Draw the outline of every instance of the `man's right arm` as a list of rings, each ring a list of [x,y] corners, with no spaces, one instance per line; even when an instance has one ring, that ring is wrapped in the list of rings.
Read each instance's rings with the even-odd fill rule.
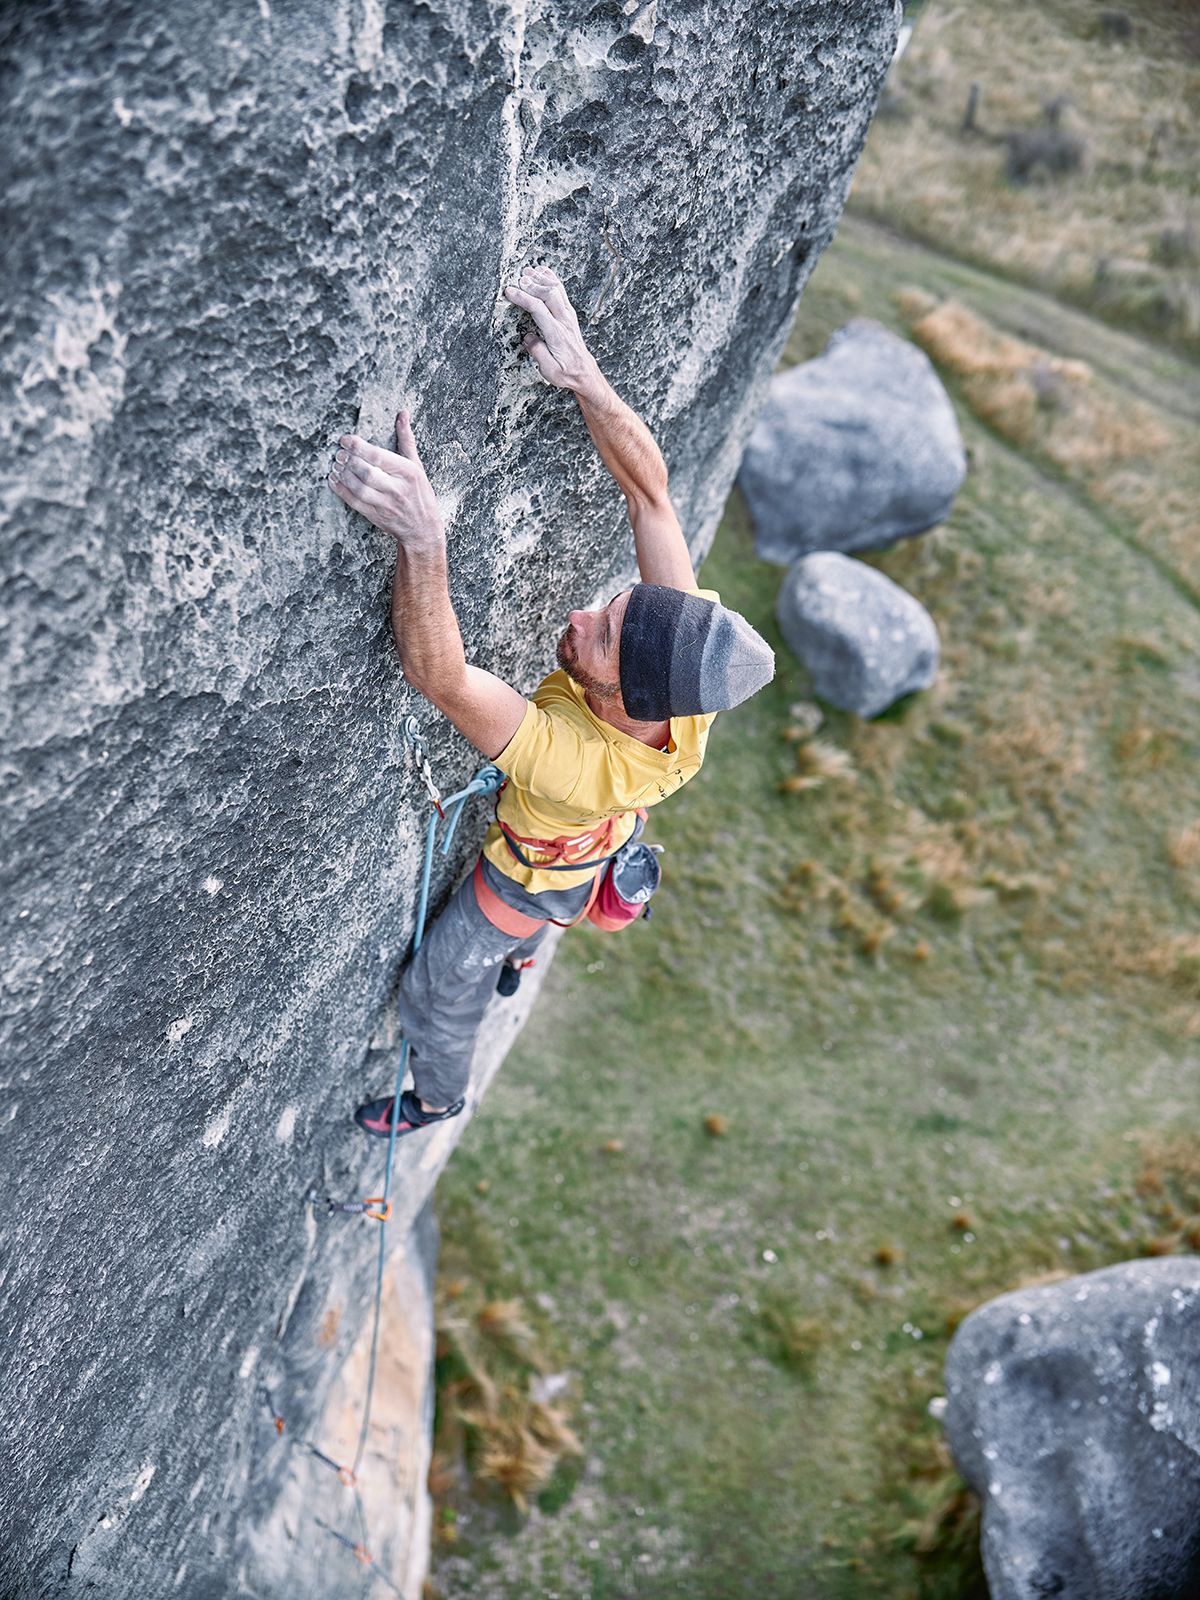
[[[559,279],[549,268],[539,267],[525,271],[520,286],[505,286],[508,299],[530,311],[539,334],[526,336],[523,344],[543,375],[551,384],[574,391],[590,434],[606,466],[626,498],[642,581],[685,589],[696,587],[696,579],[687,544],[670,499],[666,463],[649,429],[606,380],[582,338],[576,314]]]
[[[696,586],[696,577],[684,536],[670,498],[666,465],[648,427],[616,393],[589,354],[591,372],[575,393],[588,429],[600,455],[625,496],[634,537],[641,581],[685,589]]]

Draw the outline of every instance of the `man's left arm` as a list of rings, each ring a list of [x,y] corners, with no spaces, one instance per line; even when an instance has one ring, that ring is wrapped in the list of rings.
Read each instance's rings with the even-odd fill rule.
[[[447,717],[488,759],[494,759],[509,743],[525,715],[527,700],[507,682],[467,662],[460,630],[449,594],[445,531],[434,493],[420,462],[408,413],[400,412],[395,422],[399,453],[384,450],[355,435],[343,436],[328,480],[332,491],[397,543],[397,560],[391,596],[392,629],[406,679]]]

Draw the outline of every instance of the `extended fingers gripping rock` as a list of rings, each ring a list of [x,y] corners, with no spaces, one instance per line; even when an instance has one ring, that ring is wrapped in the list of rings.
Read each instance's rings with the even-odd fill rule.
[[[561,282],[548,268],[533,268],[523,272],[520,284],[507,284],[503,292],[510,302],[529,312],[537,329],[521,341],[543,377],[554,386],[575,390],[586,380],[593,362],[579,329],[578,318]]]

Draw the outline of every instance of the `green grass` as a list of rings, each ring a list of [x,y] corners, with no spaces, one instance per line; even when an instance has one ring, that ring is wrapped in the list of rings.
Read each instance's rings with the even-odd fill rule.
[[[908,10],[916,25],[909,48],[893,70],[851,192],[850,206],[990,271],[1047,288],[1107,319],[1200,351],[1200,229],[1196,223],[1194,174],[1200,147],[1195,109],[1200,26],[1191,0],[1148,0],[1128,9],[1135,37],[1126,45],[1097,37],[1102,9],[1091,0],[1017,0],[1001,9],[979,0],[930,0]],[[1046,107],[1057,101],[1063,128],[1082,143],[1084,158],[1077,171],[1016,184],[1006,176],[1007,135],[1047,127]],[[980,91],[977,128],[964,133],[963,117],[972,84]]]
[[[539,1006],[440,1186],[443,1233],[480,1261],[487,1293],[541,1294],[582,1390],[587,1467],[560,1509],[504,1536],[485,1505],[460,1507],[456,1550],[436,1567],[445,1595],[748,1596],[781,1591],[836,1596],[964,1594],[963,1564],[953,1553],[944,1588],[938,1572],[961,1516],[926,1557],[916,1550],[956,1491],[927,1414],[954,1316],[1033,1271],[1083,1269],[1137,1253],[1159,1226],[1134,1188],[1144,1131],[1196,1123],[1191,1006],[1167,981],[1121,969],[1122,939],[1139,925],[1183,932],[1192,903],[1163,854],[1168,828],[1191,819],[1200,705],[1183,691],[1200,668],[1180,596],[1163,577],[1015,454],[985,441],[964,417],[976,464],[949,526],[878,559],[931,607],[946,645],[940,685],[875,725],[830,710],[822,736],[852,756],[856,777],[795,796],[779,792],[796,752],[782,734],[807,683],[773,627],[778,571],[755,561],[736,495],[701,577],[769,637],[779,652],[777,681],[714,727],[705,768],[650,825],[667,852],[654,920],[617,935],[575,931],[565,939]],[[1120,753],[1122,732],[1142,724],[1173,730],[1165,758],[1133,774]],[[728,1116],[729,1133],[712,1139],[701,1124],[711,1110]],[[893,932],[865,954],[879,922]]]
[[[931,609],[944,647],[938,683],[870,724],[826,707],[815,750],[789,709],[811,690],[773,623],[781,571],[755,560],[744,506],[735,492],[701,576],[776,646],[777,680],[714,726],[702,773],[650,818],[650,838],[667,846],[653,920],[614,935],[578,928],[565,937],[538,1006],[438,1187],[446,1263],[479,1296],[521,1298],[554,1366],[569,1370],[584,1460],[569,1459],[521,1517],[485,1488],[445,1490],[456,1542],[437,1546],[433,1577],[446,1600],[527,1596],[715,1600],[772,1595],[947,1600],[981,1595],[975,1516],[928,1412],[954,1326],[971,1307],[1028,1277],[1200,1244],[1198,1125],[1200,834],[1200,637],[1195,606],[1167,558],[1144,546],[1125,510],[978,421],[954,389],[972,469],[949,523],[872,559]],[[1146,394],[1137,340],[1066,312],[1057,346],[1052,302],[856,223],[820,263],[784,360],[806,359],[853,313],[903,327],[892,290],[913,283],[1094,367],[1114,393]],[[1146,347],[1160,405],[1186,412],[1186,366]],[[823,781],[798,793],[780,787],[798,771]],[[708,1112],[728,1119],[722,1137],[704,1131]]]

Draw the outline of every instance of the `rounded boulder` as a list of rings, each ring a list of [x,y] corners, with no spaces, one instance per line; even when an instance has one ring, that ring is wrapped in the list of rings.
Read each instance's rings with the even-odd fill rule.
[[[936,676],[939,658],[939,636],[932,618],[919,601],[877,569],[835,552],[814,552],[797,559],[785,576],[776,602],[776,616],[786,642],[809,671],[816,694],[833,705],[866,718],[880,714],[904,694],[929,687]]]
[[[859,317],[836,332],[820,356],[776,375],[743,457],[737,480],[752,516],[757,554],[765,560],[786,566],[799,555],[818,550],[852,551],[879,548],[932,527],[948,515],[967,472],[965,451],[952,404],[930,360],[919,348],[872,320]]]
[[[1179,1600],[1200,1595],[1200,1262],[1188,1256],[1129,1261],[1105,1269],[1001,1295],[967,1316],[953,1338],[946,1359],[945,1433],[960,1471],[982,1500],[982,1555],[992,1600],[1055,1594],[1063,1600]]]

